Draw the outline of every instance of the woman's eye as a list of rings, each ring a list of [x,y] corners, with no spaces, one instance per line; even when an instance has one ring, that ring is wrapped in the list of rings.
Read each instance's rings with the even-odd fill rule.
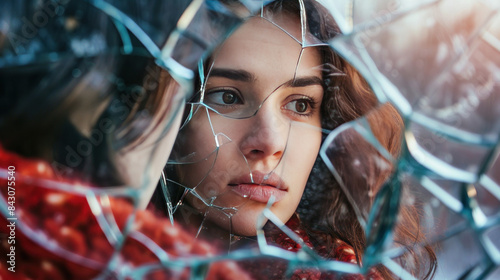
[[[309,101],[305,99],[301,99],[297,100],[294,100],[286,104],[285,107],[288,110],[301,114],[308,114],[311,109],[310,108],[310,101]]]
[[[223,105],[227,105],[242,104],[243,102],[238,93],[233,90],[215,90],[207,92],[205,99],[205,103],[212,104]]]
[[[237,99],[236,95],[230,92],[224,92],[222,95],[222,100],[224,103],[225,104],[232,104],[236,103]]]
[[[297,112],[302,113],[306,112],[308,108],[308,103],[306,101],[302,100],[299,100],[295,101],[295,108]]]

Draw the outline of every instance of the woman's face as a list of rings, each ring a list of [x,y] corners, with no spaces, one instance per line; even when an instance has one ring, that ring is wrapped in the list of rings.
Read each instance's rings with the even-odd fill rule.
[[[214,53],[204,81],[200,104],[193,106],[195,112],[189,122],[180,132],[174,152],[174,160],[183,164],[177,165],[177,183],[194,191],[185,198],[185,202],[205,215],[208,219],[235,234],[248,236],[255,235],[257,219],[264,209],[269,199],[274,195],[275,201],[270,210],[282,221],[286,222],[296,210],[321,144],[320,109],[323,96],[321,57],[316,48],[302,48],[300,43],[301,37],[300,20],[286,15],[277,22],[288,34],[265,19],[253,18],[248,21],[226,40]]]

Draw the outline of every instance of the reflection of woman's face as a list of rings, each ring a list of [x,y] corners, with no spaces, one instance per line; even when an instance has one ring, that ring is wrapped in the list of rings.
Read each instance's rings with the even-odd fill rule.
[[[323,96],[320,53],[314,48],[302,48],[298,42],[276,26],[261,18],[252,18],[236,31],[215,53],[207,77],[203,103],[213,109],[200,106],[188,125],[181,132],[175,153],[188,158],[196,153],[197,163],[180,165],[178,171],[179,183],[195,190],[208,203],[216,207],[207,207],[191,194],[186,202],[203,213],[208,210],[207,216],[213,221],[239,235],[254,235],[258,216],[266,206],[267,202],[272,195],[276,200],[271,209],[283,222],[287,221],[296,210],[319,149],[321,140],[320,119],[320,107]],[[300,39],[300,20],[285,16],[283,22],[276,22],[294,37]],[[223,212],[232,214],[231,223]],[[218,153],[212,153],[218,148]]]

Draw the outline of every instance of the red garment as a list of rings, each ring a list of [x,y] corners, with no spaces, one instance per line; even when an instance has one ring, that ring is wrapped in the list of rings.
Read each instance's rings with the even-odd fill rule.
[[[10,246],[15,246],[15,272],[11,272],[6,261],[0,261],[0,279],[90,279],[107,270],[110,279],[116,278],[117,273],[126,266],[132,269],[144,264],[158,264],[158,257],[154,254],[156,245],[167,253],[171,259],[179,258],[188,259],[218,255],[217,250],[206,242],[196,239],[182,228],[172,226],[167,219],[155,216],[152,211],[138,211],[133,222],[133,229],[120,251],[120,257],[116,267],[107,267],[114,252],[113,239],[108,239],[96,218],[96,212],[102,211],[113,219],[105,220],[112,225],[114,220],[118,228],[123,230],[134,211],[132,203],[124,198],[109,198],[109,202],[101,201],[102,208],[91,209],[89,201],[84,194],[90,187],[81,185],[77,182],[59,179],[49,164],[43,161],[26,159],[4,150],[0,147],[0,191],[7,202],[9,196],[8,179],[3,176],[9,166],[15,166],[15,171],[6,176],[15,176],[15,202],[11,204],[15,208],[13,217],[0,215],[0,221],[3,225],[8,224],[7,218],[16,217],[15,244],[8,244],[8,238],[0,238],[0,255],[3,259],[10,251]],[[237,266],[235,261],[222,261],[211,264],[206,275],[207,279],[233,280],[260,279],[283,279],[287,265],[285,261],[276,258],[269,261],[269,257],[263,257],[256,260],[242,261]],[[301,247],[279,230],[268,228],[266,235],[268,242],[290,251],[297,252]],[[141,277],[145,279],[188,279],[190,272],[188,267],[175,270],[162,269]],[[351,247],[339,240],[333,251],[333,259],[356,263],[354,253]],[[292,279],[337,279],[333,274],[322,273],[314,269],[299,269],[293,272]],[[303,239],[305,244],[319,252],[326,248],[314,248],[306,233],[300,226],[300,220],[295,216],[286,224]],[[10,233],[9,228],[2,226],[0,230],[0,236],[8,237]],[[374,269],[368,274],[368,279],[382,279]],[[364,279],[359,275],[348,275],[338,279]],[[151,241],[152,246],[146,246],[144,239]],[[69,190],[79,190],[79,192],[69,192]]]
[[[301,238],[304,244],[315,251],[319,255],[326,259],[355,264],[358,264],[354,250],[350,245],[339,239],[335,239],[329,248],[324,244],[328,244],[324,235],[318,234],[316,237],[315,247],[310,237],[302,225],[298,216],[295,213],[285,225]],[[240,262],[240,265],[256,279],[268,280],[289,279],[284,277],[287,272],[288,267],[288,263],[281,259],[265,257],[261,259]],[[365,279],[374,280],[379,280],[384,279],[375,268],[370,269],[366,276],[358,274],[345,274],[341,275],[337,273],[323,271],[313,268],[305,268],[303,269],[296,269],[293,273],[290,279],[295,280],[303,279],[314,280],[361,280]],[[303,247],[296,242],[276,226],[269,223],[264,227],[267,244],[273,246],[279,247],[291,252],[298,252]]]
[[[9,229],[4,226],[0,227],[0,254],[2,260],[0,264],[0,279],[48,279],[52,280],[65,279],[91,279],[104,272],[114,251],[114,247],[103,232],[85,196],[67,191],[79,189],[81,193],[91,189],[76,182],[58,179],[50,165],[44,161],[25,159],[4,150],[0,147],[0,192],[7,201],[11,190],[7,188],[8,179],[1,177],[9,166],[14,166],[15,170],[12,174],[15,178],[15,194],[11,193],[15,198],[13,216],[0,214],[0,224],[5,225],[11,221],[6,219],[16,217],[15,244],[8,244]],[[139,239],[146,237],[156,244],[172,258],[179,257],[189,259],[202,256],[214,256],[218,252],[208,243],[195,239],[181,228],[172,226],[168,220],[159,218],[150,211],[138,211],[133,224],[133,233],[126,240],[120,253],[118,268],[109,269],[109,279],[115,279],[118,271],[126,265],[131,269],[144,264],[158,264],[158,257],[153,253],[155,249],[146,247]],[[210,265],[206,275],[206,279],[249,279],[251,278],[232,261],[221,261]],[[123,230],[134,209],[132,203],[122,198],[109,197],[109,208],[103,207],[102,212],[112,213],[118,227]],[[141,278],[145,279],[189,279],[189,268],[177,270],[162,269]],[[8,270],[10,266],[3,258],[10,252],[11,246],[15,246],[15,273]],[[66,183],[60,190],[56,188]],[[101,205],[107,205],[104,200]]]

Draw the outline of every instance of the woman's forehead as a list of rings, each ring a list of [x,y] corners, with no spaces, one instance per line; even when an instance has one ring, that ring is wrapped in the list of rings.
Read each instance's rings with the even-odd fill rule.
[[[295,42],[299,45],[302,45],[301,39],[303,38],[303,32],[308,32],[301,25],[301,21],[299,17],[288,14],[280,14],[279,16],[269,17],[253,17],[247,20],[241,27],[236,30],[234,34],[243,33],[243,34],[251,32],[255,32],[255,30],[264,31],[270,33],[274,36],[278,36],[275,38],[264,38],[267,36],[259,36],[262,41],[270,40],[269,41],[290,39]],[[261,34],[263,32],[256,32],[256,35]]]
[[[213,68],[241,69],[249,72],[255,75],[258,80],[260,75],[276,81],[287,80],[295,76],[321,76],[321,67],[322,61],[317,48],[303,48],[300,42],[290,35],[300,34],[300,21],[293,17],[285,17],[289,20],[284,22],[283,26],[277,26],[265,19],[261,18],[253,18],[248,21],[225,41],[223,45],[216,51],[213,57]]]
[[[302,47],[299,41],[296,40],[289,34],[296,33],[300,34],[300,25],[294,23],[291,17],[287,24],[287,29],[283,29],[263,18],[256,17],[250,19],[239,28],[219,47],[218,56],[226,56],[230,52],[238,52],[239,55],[242,51],[254,50],[261,53],[272,51],[276,51],[276,49],[280,49],[289,51],[293,51],[299,54]]]

